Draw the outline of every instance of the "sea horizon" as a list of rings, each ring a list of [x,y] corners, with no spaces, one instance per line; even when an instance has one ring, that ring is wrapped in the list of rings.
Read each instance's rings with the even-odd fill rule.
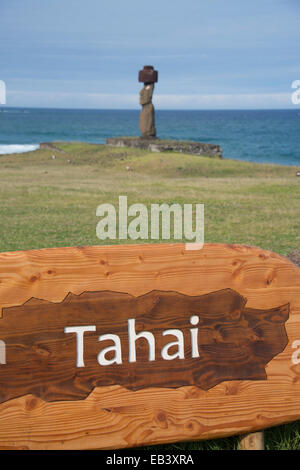
[[[283,165],[300,166],[300,109],[199,109],[164,109],[156,108],[156,121],[157,137],[161,139],[184,140],[216,144],[221,146],[224,158],[261,163],[273,163]],[[36,149],[43,142],[68,141],[75,141],[96,144],[105,144],[106,138],[122,136],[139,136],[139,118],[140,108],[132,109],[65,108],[43,107],[1,106],[0,111],[0,154],[15,153],[22,153]]]
[[[300,113],[300,106],[298,110],[294,105],[294,107],[282,108],[196,108],[162,108],[154,106],[156,110],[161,111],[187,111],[191,112],[208,111],[295,111]],[[4,109],[25,109],[42,110],[40,109],[49,110],[69,110],[104,111],[141,111],[141,107],[131,108],[100,108],[70,107],[32,106],[19,106],[5,105],[1,105],[0,112]]]

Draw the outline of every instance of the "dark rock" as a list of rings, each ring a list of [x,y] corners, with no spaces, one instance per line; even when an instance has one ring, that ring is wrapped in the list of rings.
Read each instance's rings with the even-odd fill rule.
[[[66,153],[65,151],[58,147],[53,144],[54,143],[48,142],[42,142],[44,143],[40,143],[40,149],[46,149],[53,150],[59,152]]]
[[[295,249],[287,256],[293,263],[299,266],[300,266],[300,250]]]

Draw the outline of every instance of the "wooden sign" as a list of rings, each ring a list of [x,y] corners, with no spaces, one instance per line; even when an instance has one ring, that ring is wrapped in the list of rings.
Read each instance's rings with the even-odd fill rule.
[[[300,269],[288,260],[273,253],[246,246],[207,244],[200,251],[186,251],[184,244],[164,245],[135,245],[62,248],[0,254],[0,422],[0,447],[20,449],[112,449],[177,441],[207,439],[254,431],[300,418]]]

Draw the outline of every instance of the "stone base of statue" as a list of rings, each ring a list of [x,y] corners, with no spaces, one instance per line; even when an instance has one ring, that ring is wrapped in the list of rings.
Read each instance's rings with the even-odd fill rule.
[[[167,152],[165,151],[187,154],[217,158],[222,158],[222,150],[219,145],[197,142],[186,141],[164,140],[149,136],[145,137],[122,137],[106,138],[106,145],[117,147],[124,147],[139,148],[145,150],[156,152]]]

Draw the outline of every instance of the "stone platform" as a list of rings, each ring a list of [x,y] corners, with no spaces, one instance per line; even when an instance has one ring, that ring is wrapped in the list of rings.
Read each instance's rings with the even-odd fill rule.
[[[106,138],[106,145],[117,147],[127,147],[138,148],[155,152],[164,152],[169,151],[217,158],[222,158],[222,150],[219,145],[187,141],[163,140],[155,138],[145,139],[138,137],[115,137],[115,138]]]

